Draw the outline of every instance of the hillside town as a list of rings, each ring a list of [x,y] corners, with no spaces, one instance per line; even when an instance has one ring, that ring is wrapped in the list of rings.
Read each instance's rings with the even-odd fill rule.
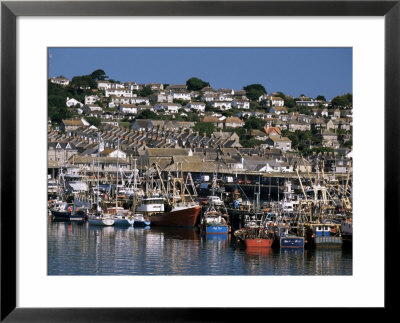
[[[312,76],[304,83],[295,75],[302,75],[300,68],[284,66],[288,58],[280,59],[280,52],[295,57],[296,53],[307,54],[307,62],[298,66],[313,68],[310,54],[325,61],[315,70],[318,75],[323,68],[351,63],[351,51],[347,49],[326,53],[305,49],[226,50],[144,49],[84,49],[52,49],[48,81],[47,159],[49,274],[180,275],[328,275],[352,272],[353,182],[352,144],[353,110],[351,87],[351,70],[346,68],[335,77],[332,70],[317,81]],[[89,66],[97,67],[100,63],[110,69],[108,76],[102,68],[85,75],[76,75]],[[232,63],[241,70],[230,75],[232,58],[235,53],[245,64]],[[252,69],[259,68],[263,73],[270,70],[271,63],[281,68],[270,74],[259,76]],[[180,57],[189,57],[190,66],[181,65]],[[223,64],[213,66],[216,56],[224,60]],[[120,62],[134,57],[135,61],[126,66]],[[61,257],[66,257],[66,265],[59,265]],[[163,53],[170,56],[164,61],[159,60]],[[72,65],[70,54],[77,57]],[[284,77],[279,81],[276,77],[283,73]],[[198,57],[199,66],[192,66]],[[68,69],[68,76],[59,74]]]
[[[162,169],[169,171],[181,170],[197,175],[218,173],[224,175],[235,175],[245,181],[252,175],[269,174],[295,176],[297,172],[313,172],[319,160],[324,159],[325,172],[335,174],[346,174],[352,154],[352,94],[339,95],[328,102],[323,96],[312,98],[302,95],[297,98],[281,92],[268,93],[261,84],[253,84],[238,90],[225,88],[215,89],[208,83],[194,77],[181,84],[142,83],[108,80],[103,70],[96,70],[90,75],[75,77],[70,80],[62,76],[49,79],[48,167],[50,174],[57,174],[60,168],[72,165],[86,171],[97,171],[98,166],[103,172],[115,172],[117,168],[117,158],[120,169],[131,169],[134,161],[140,170],[157,163]]]

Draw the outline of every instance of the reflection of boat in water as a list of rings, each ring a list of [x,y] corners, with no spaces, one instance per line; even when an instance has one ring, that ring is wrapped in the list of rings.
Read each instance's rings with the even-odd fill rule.
[[[167,227],[151,227],[150,231],[149,229],[149,234],[159,234],[169,238],[181,240],[199,240],[200,238],[199,232],[192,228],[187,228]]]
[[[247,246],[245,250],[246,255],[253,256],[267,256],[272,255],[273,251],[273,249],[271,248],[259,248],[258,246],[254,247],[250,246]]]
[[[220,235],[216,234],[206,235],[206,241],[215,242],[220,242],[220,241],[224,242],[224,241],[228,242],[229,240],[229,235],[224,235],[226,234]]]

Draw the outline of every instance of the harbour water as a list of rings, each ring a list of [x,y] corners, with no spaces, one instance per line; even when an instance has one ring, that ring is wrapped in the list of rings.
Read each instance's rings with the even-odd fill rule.
[[[91,226],[87,223],[53,222],[49,219],[48,226],[48,275],[232,275],[352,275],[352,250],[338,249],[276,249],[264,248],[248,249],[242,248],[229,236],[222,236],[204,237],[194,229],[157,227],[137,228],[99,227]]]

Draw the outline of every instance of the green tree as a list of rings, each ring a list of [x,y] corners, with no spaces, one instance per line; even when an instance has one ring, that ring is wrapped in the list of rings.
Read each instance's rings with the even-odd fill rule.
[[[240,144],[244,147],[247,148],[251,148],[256,147],[264,143],[263,141],[252,138],[253,139],[245,140],[240,140]]]
[[[96,117],[86,117],[86,120],[92,125],[96,127],[99,127],[101,123],[101,119]]]
[[[142,97],[146,97],[154,93],[150,86],[145,86],[140,90],[139,95]]]
[[[257,101],[260,96],[267,93],[267,92],[263,85],[259,84],[252,84],[248,85],[243,87],[243,88],[246,92],[246,96],[252,101]]]
[[[104,80],[108,78],[109,77],[105,74],[104,70],[100,69],[98,69],[94,71],[89,75],[93,78],[92,79],[99,81],[97,80]]]
[[[71,85],[76,89],[84,89],[88,88],[92,89],[97,88],[97,83],[92,77],[88,75],[83,75],[85,76],[77,76],[73,77],[71,81]]]
[[[150,119],[155,120],[159,119],[159,116],[154,112],[150,110],[146,109],[147,110],[142,110],[137,114],[136,119]]]
[[[55,124],[60,124],[64,119],[68,119],[73,117],[73,114],[71,110],[65,106],[61,107],[49,106],[48,109],[48,116],[54,125]]]
[[[54,107],[61,108],[66,106],[66,98],[62,97],[64,96],[54,95],[49,95],[48,98],[48,106]]]
[[[324,96],[320,95],[319,94],[316,98],[316,100],[321,101],[326,101],[326,98]]]
[[[259,130],[263,129],[264,123],[262,119],[253,116],[248,119],[247,119],[245,123],[244,128],[249,130],[254,129],[259,129]]]
[[[339,107],[343,107],[343,108],[352,106],[352,96],[351,92],[346,94],[334,97],[331,101],[332,107],[336,108]]]
[[[205,87],[209,87],[210,86],[210,82],[206,82],[196,77],[193,77],[189,79],[186,82],[187,89],[190,91],[198,91]]]
[[[194,122],[199,122],[200,120],[200,118],[198,114],[194,113],[189,113],[187,119],[187,121]]]
[[[342,147],[343,145],[343,147],[352,149],[353,144],[352,143],[352,139],[349,140],[343,143]]]
[[[288,97],[282,92],[277,92],[277,96],[282,98],[283,100],[284,98],[284,104],[288,109],[293,108],[296,106],[295,100],[293,98],[289,97]]]
[[[193,129],[201,134],[206,133],[209,138],[214,131],[215,131],[215,127],[213,123],[207,122],[197,122]]]

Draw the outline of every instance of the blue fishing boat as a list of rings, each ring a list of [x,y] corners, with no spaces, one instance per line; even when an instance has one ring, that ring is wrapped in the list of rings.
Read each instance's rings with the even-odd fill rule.
[[[227,215],[222,213],[219,209],[216,209],[214,205],[210,205],[203,214],[201,222],[201,228],[204,234],[222,234],[227,235],[229,232],[229,227],[227,223]]]
[[[304,237],[295,235],[290,233],[289,230],[290,228],[288,224],[278,224],[274,226],[274,231],[275,235],[276,245],[280,247],[281,248],[304,248],[304,245],[305,241]]]
[[[146,217],[143,214],[137,213],[133,215],[134,223],[133,225],[136,227],[146,227],[151,225],[151,221]]]
[[[84,221],[86,216],[86,210],[82,208],[77,207],[74,203],[68,203],[61,201],[59,201],[59,202],[55,204],[53,208],[50,209],[51,214],[53,218],[53,220],[58,221]]]
[[[217,175],[215,172],[213,175],[212,190],[211,188],[212,194],[207,197],[208,206],[203,214],[201,222],[201,228],[204,234],[218,234],[227,235],[229,232],[228,217],[226,209],[223,201],[219,197],[215,195],[215,191],[217,187]],[[224,212],[221,211],[223,208]]]

